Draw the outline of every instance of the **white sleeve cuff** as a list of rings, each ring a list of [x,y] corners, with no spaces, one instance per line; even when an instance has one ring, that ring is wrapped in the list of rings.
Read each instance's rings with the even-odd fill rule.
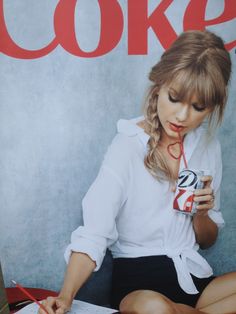
[[[216,223],[219,229],[223,228],[225,224],[225,221],[224,220],[221,212],[217,210],[211,209],[208,212],[208,216]]]
[[[79,239],[78,243],[72,243],[69,245],[67,247],[65,251],[64,256],[66,263],[68,264],[72,252],[78,252],[87,254],[96,264],[96,269],[95,267],[94,271],[98,271],[100,268],[102,264],[105,254],[105,252],[100,253],[102,252],[100,250],[96,250],[96,248],[92,247],[91,242],[91,241],[87,239],[82,238],[80,239]]]
[[[67,247],[64,254],[65,259],[67,263],[68,263],[72,252],[78,252],[87,254],[96,264],[96,267],[94,271],[98,271],[101,266],[106,252],[107,245],[107,241],[104,237],[92,234],[92,233],[87,230],[84,226],[81,226],[72,232],[71,237],[71,242]]]

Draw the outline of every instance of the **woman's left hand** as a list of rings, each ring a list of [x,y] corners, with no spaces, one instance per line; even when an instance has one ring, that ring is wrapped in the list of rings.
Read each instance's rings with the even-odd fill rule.
[[[207,215],[208,210],[213,208],[214,206],[214,192],[212,188],[211,189],[212,178],[213,180],[212,176],[208,175],[210,176],[202,176],[200,180],[204,182],[204,185],[203,189],[196,189],[194,193],[194,202],[195,202],[199,203],[196,208],[197,208],[197,214],[200,215]]]

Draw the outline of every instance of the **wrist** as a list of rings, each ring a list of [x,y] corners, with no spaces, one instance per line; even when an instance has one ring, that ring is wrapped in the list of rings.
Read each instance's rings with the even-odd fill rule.
[[[71,304],[73,301],[75,294],[75,293],[67,291],[62,288],[62,289],[59,294],[58,297],[64,300],[68,303]]]

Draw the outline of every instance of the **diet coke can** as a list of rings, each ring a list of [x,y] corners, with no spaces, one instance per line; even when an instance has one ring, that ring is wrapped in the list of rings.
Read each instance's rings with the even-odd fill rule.
[[[202,170],[196,170],[184,169],[179,173],[178,178],[177,186],[173,204],[174,211],[175,210],[182,213],[192,215],[197,211],[196,209],[197,203],[193,201],[194,197],[194,191],[197,189],[202,189],[204,184],[200,179],[204,175],[204,171]]]

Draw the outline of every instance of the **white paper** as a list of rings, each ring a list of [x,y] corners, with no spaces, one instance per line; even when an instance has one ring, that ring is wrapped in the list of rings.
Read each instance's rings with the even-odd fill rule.
[[[82,301],[74,300],[72,306],[71,310],[67,313],[74,314],[109,314],[117,312],[117,310],[99,306]],[[36,303],[33,303],[23,308],[19,311],[16,313],[23,314],[37,314],[39,307]]]

